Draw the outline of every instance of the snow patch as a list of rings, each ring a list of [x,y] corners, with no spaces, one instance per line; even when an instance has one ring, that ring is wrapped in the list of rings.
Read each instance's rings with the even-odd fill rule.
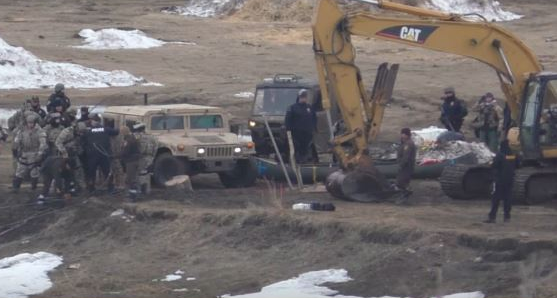
[[[63,257],[44,252],[39,252],[34,254],[25,253],[10,257],[0,259],[0,297],[5,298],[24,298],[33,295],[42,293],[52,287],[52,283],[48,277],[47,273],[62,264]]]
[[[148,82],[140,77],[136,77],[125,71],[120,70],[108,71],[103,71],[94,69],[71,63],[61,63],[42,60],[23,48],[11,46],[0,37],[0,89],[20,89],[51,88],[58,83],[62,83],[68,88],[100,88],[129,86],[146,83]]]
[[[96,50],[106,50],[129,49],[144,49],[158,47],[168,44],[195,45],[195,43],[187,42],[168,42],[148,37],[143,31],[135,29],[136,30],[123,30],[111,28],[106,29],[101,29],[96,31],[91,29],[83,29],[77,34],[83,38],[84,38],[84,44],[79,46],[73,46],[77,48]]]
[[[224,14],[231,11],[236,10],[242,7],[244,0],[186,0],[185,6],[174,6],[162,9],[162,12],[167,13],[179,14],[184,16],[203,17],[212,17],[218,15]]]
[[[508,21],[522,18],[522,16],[502,9],[498,1],[488,0],[428,0],[421,6],[428,8],[456,14],[463,14],[476,13],[481,15],[489,21]]]
[[[241,295],[224,295],[221,297],[236,298],[282,298],[286,297],[307,298],[360,298],[362,297],[339,295],[337,291],[328,288],[320,285],[327,283],[342,283],[352,280],[348,275],[346,270],[342,269],[330,269],[328,270],[314,271],[302,274],[297,277],[284,281],[278,282],[262,288],[260,292]],[[461,293],[445,296],[441,298],[485,298],[484,294],[480,292],[472,292],[468,293]],[[391,296],[384,296],[384,298]]]

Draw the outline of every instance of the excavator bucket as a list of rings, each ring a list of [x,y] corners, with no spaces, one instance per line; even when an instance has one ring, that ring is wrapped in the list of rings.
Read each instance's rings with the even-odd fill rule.
[[[350,170],[339,170],[333,173],[327,178],[326,185],[328,191],[334,196],[341,199],[363,202],[372,202],[386,199],[396,193],[387,180],[374,166],[372,158],[365,154],[361,154],[355,168]],[[394,63],[390,68],[388,63],[382,63],[378,68],[368,105],[363,105],[371,108],[367,111],[368,117],[372,121],[368,139],[371,141],[375,140],[379,127],[376,123],[381,123],[383,117],[384,107],[391,99],[398,71],[399,65]]]
[[[326,186],[329,193],[338,198],[346,200],[368,203],[381,201],[387,199],[396,192],[385,177],[377,169],[371,162],[371,158],[367,156],[362,156],[358,165],[355,169],[349,171],[341,170],[335,171],[327,177]]]

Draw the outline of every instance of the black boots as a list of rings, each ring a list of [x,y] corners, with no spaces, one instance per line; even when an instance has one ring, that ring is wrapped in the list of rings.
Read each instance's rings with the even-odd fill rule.
[[[21,186],[23,180],[21,178],[15,177],[14,176],[12,184],[13,190],[13,192],[18,192]]]
[[[31,188],[32,190],[36,190],[37,188],[38,182],[38,178],[31,178]]]

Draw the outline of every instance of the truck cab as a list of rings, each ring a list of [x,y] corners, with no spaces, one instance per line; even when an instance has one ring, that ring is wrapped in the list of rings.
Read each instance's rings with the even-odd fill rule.
[[[289,151],[288,142],[284,125],[284,120],[287,109],[296,102],[299,90],[305,89],[308,91],[309,101],[316,112],[318,120],[318,131],[314,136],[314,142],[317,152],[326,152],[328,149],[327,143],[330,134],[325,113],[323,110],[321,102],[321,95],[318,82],[314,80],[308,80],[293,74],[278,74],[271,78],[266,78],[260,83],[256,85],[256,89],[250,117],[248,124],[255,147],[257,156],[268,157],[275,155],[275,151],[272,144],[269,134],[265,126],[264,117],[268,122],[274,138],[282,155],[287,156]]]

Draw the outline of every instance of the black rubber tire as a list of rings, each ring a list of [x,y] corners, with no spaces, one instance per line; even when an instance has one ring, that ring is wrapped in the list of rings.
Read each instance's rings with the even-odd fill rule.
[[[218,174],[221,182],[226,188],[236,188],[249,187],[254,186],[257,178],[257,170],[255,162],[252,158],[246,159],[238,160],[236,166],[232,171],[228,172],[222,172]]]
[[[153,175],[155,184],[160,187],[165,187],[165,182],[171,179],[175,176],[185,174],[185,166],[183,162],[168,152],[160,154],[155,160],[154,163]]]

